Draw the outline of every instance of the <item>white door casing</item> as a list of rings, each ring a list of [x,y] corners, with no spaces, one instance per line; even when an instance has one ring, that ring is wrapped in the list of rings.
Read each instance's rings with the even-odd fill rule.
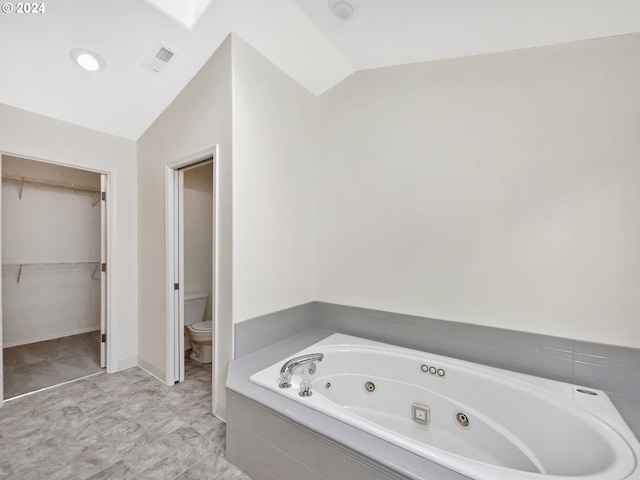
[[[215,398],[215,377],[223,372],[218,366],[216,360],[217,324],[217,249],[216,224],[217,226],[216,207],[217,189],[216,185],[217,175],[217,146],[185,158],[167,166],[166,176],[167,194],[166,202],[167,208],[167,308],[167,355],[165,384],[171,385],[184,380],[184,243],[184,170],[209,162],[213,163],[213,239],[212,291],[213,349],[212,388],[213,398]],[[215,408],[215,400],[211,407]]]
[[[107,263],[109,256],[109,233],[107,229],[109,212],[108,205],[111,201],[107,195],[106,199],[101,198],[101,263]],[[101,283],[101,333],[106,333],[111,323],[109,307],[110,301],[108,294],[109,277],[107,276],[107,272],[102,272],[100,277]],[[57,165],[61,165],[82,170],[95,172],[101,175],[101,191],[106,193],[109,182],[109,174],[106,172],[102,172],[90,170],[84,167],[67,164],[62,164],[52,161],[34,158],[24,155],[18,152],[4,152],[4,154],[31,160]],[[114,347],[115,342],[111,341],[109,344],[101,342],[100,349],[100,355],[101,367],[106,367],[107,372],[111,373],[117,371],[116,365],[113,364],[113,359],[109,353]],[[4,398],[4,374],[3,355],[0,355],[0,408],[3,404]],[[0,348],[4,348],[3,337],[2,294],[2,276],[0,276]],[[2,204],[1,200],[2,196],[2,188],[0,182],[0,227],[2,224],[2,218],[1,214]],[[2,161],[3,153],[0,151],[0,178],[2,171]],[[0,235],[0,265],[2,258],[2,244]]]
[[[0,348],[4,349],[3,330],[2,305],[2,275],[0,275]],[[4,383],[4,376],[3,355],[0,355],[0,408],[3,404],[4,398],[4,391],[3,387]],[[2,217],[1,213],[2,211],[2,192],[1,181],[0,183],[0,233],[1,233]],[[1,235],[0,236],[0,266],[2,263],[2,246]],[[2,155],[0,152],[0,180],[2,175]]]
[[[101,209],[101,230],[100,239],[101,243],[100,254],[101,270],[100,281],[101,285],[100,306],[100,320],[101,330],[100,353],[100,366],[104,369],[107,365],[107,343],[109,340],[107,334],[107,289],[108,283],[107,278],[108,274],[107,241],[108,237],[107,232],[107,221],[108,217],[107,204],[107,183],[108,179],[106,174],[101,174],[101,199],[100,203]]]

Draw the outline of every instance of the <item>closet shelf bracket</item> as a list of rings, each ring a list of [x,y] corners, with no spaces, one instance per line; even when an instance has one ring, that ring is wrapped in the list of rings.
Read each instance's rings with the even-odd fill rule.
[[[100,266],[100,263],[96,263],[96,264],[92,273],[91,278],[93,280],[98,280],[95,277],[95,275],[98,270]]]

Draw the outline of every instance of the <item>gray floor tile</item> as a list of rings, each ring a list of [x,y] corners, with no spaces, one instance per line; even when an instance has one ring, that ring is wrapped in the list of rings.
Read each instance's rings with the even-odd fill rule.
[[[194,479],[249,480],[246,475],[225,460],[225,424],[211,414],[211,367],[187,362],[186,382],[172,387],[167,387],[137,367],[111,375],[102,374],[8,401],[0,410],[0,479],[18,480],[65,479],[87,480],[137,478],[171,480],[178,478],[182,480]]]
[[[117,479],[122,480],[135,479],[139,478],[129,467],[125,462],[121,460],[115,463],[95,474],[87,478],[87,480],[108,480]]]
[[[160,442],[154,441],[141,447],[138,447],[131,451],[123,454],[123,461],[134,471],[140,474],[170,456],[171,450]]]

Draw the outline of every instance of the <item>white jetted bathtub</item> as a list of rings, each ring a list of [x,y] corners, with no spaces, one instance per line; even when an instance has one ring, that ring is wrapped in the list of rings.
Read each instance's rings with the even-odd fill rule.
[[[578,480],[607,480],[640,479],[638,460],[640,445],[604,392],[499,369],[341,334],[335,334],[251,376],[250,381],[370,433],[450,469],[477,480]],[[293,357],[322,353],[323,360],[299,365],[292,370],[289,388],[279,388],[281,366]],[[305,385],[312,396],[299,396]]]

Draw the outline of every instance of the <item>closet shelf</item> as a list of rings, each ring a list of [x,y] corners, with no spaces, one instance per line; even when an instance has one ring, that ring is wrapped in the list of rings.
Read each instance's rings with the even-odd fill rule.
[[[74,269],[85,268],[93,266],[93,269],[91,275],[91,279],[100,279],[95,277],[101,265],[101,261],[84,261],[82,262],[42,262],[32,263],[28,262],[18,263],[3,263],[2,265],[3,273],[17,271],[17,276],[16,283],[19,284],[24,270],[47,269]]]
[[[29,178],[25,177],[8,174],[3,174],[2,179],[19,184],[20,187],[18,195],[18,199],[22,199],[23,188],[25,184],[28,184],[40,186],[45,186],[51,188],[70,190],[76,193],[95,195],[99,198],[101,193],[100,188],[71,184],[44,179]],[[95,201],[94,205],[98,203]]]
[[[75,261],[71,262],[25,262],[3,263],[2,266],[3,268],[8,267],[31,266],[41,267],[58,266],[76,266],[80,267],[82,266],[93,265],[96,263],[101,263],[98,261],[80,261],[78,262]]]

